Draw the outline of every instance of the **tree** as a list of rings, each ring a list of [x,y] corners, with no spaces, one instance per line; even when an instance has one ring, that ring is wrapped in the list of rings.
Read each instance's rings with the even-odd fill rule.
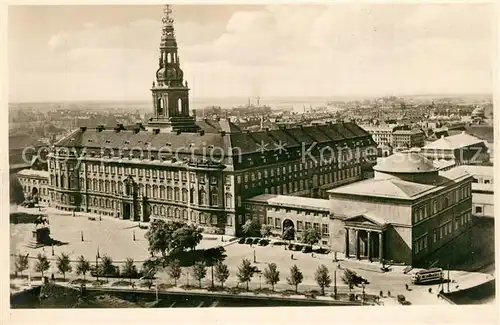
[[[50,267],[50,262],[44,254],[43,256],[40,252],[37,256],[37,260],[35,266],[35,272],[41,272],[42,276],[43,278],[44,276],[44,272],[48,270]]]
[[[180,278],[182,274],[182,270],[180,265],[180,261],[178,260],[176,260],[169,263],[168,268],[168,273],[171,278],[174,279],[175,283],[175,286],[177,286],[177,282]]]
[[[218,282],[220,282],[222,287],[223,287],[229,276],[229,270],[227,265],[222,263],[223,262],[219,262],[215,264],[215,276]]]
[[[183,226],[173,231],[169,245],[169,250],[176,251],[182,251],[188,248],[194,250],[200,242],[202,238],[202,229],[197,227],[193,225],[183,225]]]
[[[199,282],[199,288],[201,288],[201,280],[205,278],[207,273],[206,267],[205,263],[201,261],[198,261],[192,266],[193,278]]]
[[[315,244],[321,240],[321,235],[318,229],[310,228],[306,230],[305,229],[302,240],[303,243],[311,246]]]
[[[70,260],[68,255],[64,253],[62,253],[57,259],[56,265],[59,272],[59,273],[63,274],[63,277],[65,281],[65,275],[67,272],[71,272],[72,268]]]
[[[76,269],[76,274],[78,275],[83,274],[84,279],[85,281],[85,277],[86,273],[90,270],[90,262],[87,260],[85,258],[82,254],[78,259]]]
[[[264,276],[267,284],[270,284],[272,287],[273,292],[274,290],[274,285],[280,281],[279,271],[277,269],[277,265],[274,263],[270,263],[266,269],[264,271]]]
[[[294,239],[295,235],[295,230],[292,226],[285,228],[282,235],[282,239],[284,240],[288,240],[289,242]]]
[[[18,179],[16,174],[12,174],[10,177],[10,203],[12,203],[18,205],[22,203],[25,199],[23,188]]]
[[[260,225],[258,221],[251,219],[253,220],[247,220],[243,226],[242,227],[242,232],[245,237],[259,237],[261,236],[260,231]]]
[[[167,252],[171,247],[172,235],[177,229],[182,228],[183,224],[178,222],[166,222],[161,219],[154,219],[150,224],[149,228],[144,237],[148,240],[148,249],[151,254],[153,254],[157,252],[161,252],[162,256],[165,257]]]
[[[127,258],[125,264],[123,265],[122,272],[123,276],[129,278],[130,284],[132,284],[132,277],[136,276],[137,274],[137,269],[135,264],[134,266],[134,261],[131,257]]]
[[[255,270],[251,263],[248,259],[243,259],[242,262],[238,268],[238,271],[237,276],[239,280],[241,283],[245,282],[246,284],[246,290],[248,291],[249,286],[249,282],[250,282],[255,272]]]
[[[99,272],[100,274],[108,279],[109,276],[112,276],[116,274],[116,268],[113,264],[113,261],[109,256],[105,255],[101,258],[101,263],[99,266]]]
[[[154,277],[157,271],[157,267],[156,262],[150,259],[148,259],[143,263],[142,268],[142,272],[143,276],[147,279],[146,282],[149,288],[151,288],[152,284],[152,280]]]
[[[295,290],[297,294],[298,291],[298,286],[303,280],[303,275],[299,268],[298,269],[297,265],[293,265],[290,269],[290,275],[287,279],[288,284],[291,285],[295,286]]]
[[[356,272],[346,268],[344,271],[343,275],[341,276],[341,280],[347,285],[348,285],[350,291],[355,287],[353,286],[357,286],[368,283],[368,281],[362,277],[356,274]]]
[[[19,254],[16,256],[15,265],[15,271],[17,276],[17,272],[20,272],[22,276],[22,272],[28,269],[29,265],[28,255],[25,255]]]
[[[266,238],[271,236],[272,234],[272,227],[269,225],[262,225],[261,229],[261,233],[263,237],[267,237]]]
[[[329,287],[332,281],[331,276],[330,278],[329,272],[326,266],[324,265],[319,265],[315,273],[315,280],[321,289],[322,295],[325,295],[325,287]]]

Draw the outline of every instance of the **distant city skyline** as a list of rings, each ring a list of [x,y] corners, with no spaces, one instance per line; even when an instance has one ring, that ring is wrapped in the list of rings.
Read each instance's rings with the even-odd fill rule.
[[[496,45],[493,4],[352,4],[343,3],[332,5],[254,5],[250,6],[226,5],[196,6],[172,5],[181,66],[191,89],[191,101],[215,98],[243,98],[259,96],[263,98],[316,97],[368,97],[390,95],[400,96],[474,94],[491,94],[493,89],[493,55]],[[8,38],[9,72],[9,102],[69,101],[74,100],[147,101],[151,95],[149,91],[157,67],[162,8],[157,6],[18,6],[9,8]]]

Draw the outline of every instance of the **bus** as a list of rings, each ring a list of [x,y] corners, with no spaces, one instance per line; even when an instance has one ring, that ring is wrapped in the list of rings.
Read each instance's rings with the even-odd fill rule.
[[[441,268],[433,268],[426,270],[422,270],[412,275],[412,282],[413,284],[417,284],[433,282],[441,282],[443,279],[443,272]]]

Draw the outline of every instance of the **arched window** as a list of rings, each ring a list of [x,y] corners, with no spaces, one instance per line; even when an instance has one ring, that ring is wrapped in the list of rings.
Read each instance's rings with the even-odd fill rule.
[[[155,205],[153,207],[153,213],[154,215],[158,215],[158,207],[159,206]]]
[[[146,197],[149,197],[147,198],[151,197],[151,187],[148,183],[146,186]]]
[[[165,206],[161,206],[160,211],[161,216],[165,216],[166,210],[165,211]]]
[[[57,187],[61,186],[59,184],[59,179],[58,175],[55,175],[55,186]]]
[[[176,202],[180,201],[180,192],[179,188],[175,188],[174,191],[174,199]]]
[[[80,187],[82,190],[85,186],[85,182],[84,178],[80,178]]]
[[[99,201],[100,205],[100,207],[104,207],[104,200],[102,197]]]
[[[186,203],[188,202],[188,193],[187,189],[182,189],[182,201]]]
[[[139,194],[140,196],[144,196],[145,194],[144,190],[144,186],[145,185],[141,184],[139,186]]]
[[[183,101],[180,97],[178,100],[178,113],[181,114],[182,112],[183,105]]]
[[[63,175],[61,175],[61,188],[65,188],[66,187],[66,183],[65,176]]]
[[[153,198],[157,198],[158,196],[158,189],[157,185],[153,185]]]
[[[116,193],[116,183],[113,179],[113,181],[111,181],[111,193]]]
[[[182,212],[183,218],[184,220],[188,220],[188,214],[187,210],[183,209]]]
[[[162,184],[162,186],[160,186],[160,197],[161,199],[165,199],[165,188]]]
[[[171,207],[167,207],[167,215],[168,217],[172,217],[172,212],[173,214],[172,209]]]
[[[176,219],[180,219],[181,215],[180,214],[180,210],[177,208],[175,208],[175,217]]]
[[[105,192],[109,193],[109,182],[107,179],[104,184],[105,184]]]
[[[98,181],[95,179],[93,179],[93,191],[98,191]]]
[[[218,205],[218,195],[217,191],[213,190],[211,194],[211,205],[216,206]]]
[[[103,180],[99,180],[99,190],[101,193],[104,189],[102,188],[104,187],[103,184],[104,183]]]
[[[206,192],[202,189],[199,193],[200,198],[199,203],[201,205],[206,205],[207,203]]]
[[[108,199],[106,199],[106,208],[110,208],[110,200]]]
[[[195,199],[194,200],[195,195],[195,191],[194,188],[191,188],[190,191],[190,203],[193,204]]]
[[[173,192],[171,187],[167,187],[167,200],[172,200],[172,192]]]
[[[93,202],[94,200],[93,205],[97,207],[98,205],[98,199],[94,197],[94,198]]]

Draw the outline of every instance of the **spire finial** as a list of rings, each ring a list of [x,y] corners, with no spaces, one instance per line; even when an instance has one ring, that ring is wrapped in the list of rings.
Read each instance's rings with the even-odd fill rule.
[[[171,7],[168,4],[164,6],[163,12],[163,16],[162,21],[165,26],[171,26],[173,23],[173,18],[171,17],[172,11]]]

